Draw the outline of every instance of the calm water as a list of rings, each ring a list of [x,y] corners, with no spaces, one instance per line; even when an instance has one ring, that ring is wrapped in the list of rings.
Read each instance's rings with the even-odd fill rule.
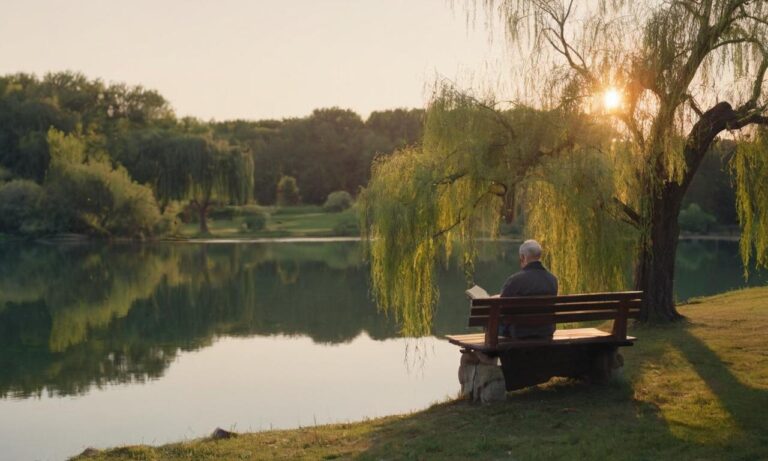
[[[155,444],[207,435],[217,426],[240,431],[290,427],[354,420],[423,408],[457,393],[458,351],[438,336],[464,330],[467,308],[464,277],[458,269],[445,269],[440,276],[441,302],[434,323],[434,337],[399,339],[395,323],[379,313],[368,298],[367,273],[357,243],[328,243],[186,244],[53,246],[49,245],[0,245],[0,460],[63,459],[91,446],[101,447],[139,443]],[[682,242],[678,256],[677,290],[679,299],[716,293],[745,285],[735,242]],[[485,246],[475,281],[494,292],[517,266],[515,245],[495,243]],[[750,285],[765,284],[768,278],[764,273],[751,278]]]

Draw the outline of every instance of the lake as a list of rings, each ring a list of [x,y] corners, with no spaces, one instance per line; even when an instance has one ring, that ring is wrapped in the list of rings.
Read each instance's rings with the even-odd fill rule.
[[[394,321],[378,311],[369,298],[366,267],[357,242],[309,243],[260,243],[65,245],[0,243],[0,460],[63,459],[91,446],[100,447],[139,443],[156,444],[206,436],[216,428],[249,431],[350,421],[421,409],[457,394],[458,349],[439,337],[466,330],[465,275],[456,267],[441,270],[439,278],[441,300],[434,319],[433,337],[400,338]],[[735,241],[682,241],[679,248],[676,280],[678,300],[712,294],[747,285],[765,285],[768,273],[756,273],[745,283]],[[517,267],[516,244],[495,242],[482,245],[475,281],[494,292]]]

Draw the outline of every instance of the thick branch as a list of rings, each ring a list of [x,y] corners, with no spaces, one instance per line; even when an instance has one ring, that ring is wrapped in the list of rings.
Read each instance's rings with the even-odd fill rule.
[[[686,161],[686,174],[679,186],[684,193],[694,176],[703,158],[717,135],[725,130],[737,130],[751,124],[759,124],[768,125],[768,119],[761,110],[748,110],[748,103],[738,110],[734,110],[728,102],[720,102],[702,114],[701,118],[693,127],[687,137],[684,153]]]
[[[628,218],[627,222],[637,228],[639,228],[641,224],[642,219],[639,213],[627,204],[622,201],[616,197],[613,198],[614,203],[618,205],[621,210],[626,216]]]

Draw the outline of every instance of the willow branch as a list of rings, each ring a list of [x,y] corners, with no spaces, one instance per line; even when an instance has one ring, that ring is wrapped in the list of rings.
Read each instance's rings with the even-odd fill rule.
[[[544,31],[544,37],[557,52],[564,56],[571,68],[592,84],[597,81],[589,70],[583,57],[568,41],[565,35],[565,26],[572,11],[573,0],[571,0],[566,11],[565,10],[560,18],[555,11],[548,8],[543,8],[544,13],[550,17],[557,26],[557,29],[550,27]],[[560,44],[560,46],[555,45],[554,41],[546,33],[548,30],[552,33]],[[577,58],[579,63],[575,62]]]
[[[768,52],[764,51],[763,54],[763,59],[759,68],[756,75],[755,81],[754,81],[752,94],[750,100],[745,104],[749,107],[752,108],[756,107],[759,98],[762,92],[762,88],[766,73],[768,69]]]
[[[703,112],[696,102],[692,95],[687,93],[684,96],[685,99],[689,104],[692,110],[700,117],[703,115]]]
[[[515,131],[513,127],[509,123],[502,115],[502,114],[493,107],[487,105],[477,100],[474,100],[478,106],[491,112],[499,123],[507,129],[511,136],[515,136]]]
[[[463,207],[459,212],[459,216],[457,220],[449,226],[440,230],[431,236],[435,239],[440,237],[448,232],[449,232],[462,223],[469,217],[469,214],[465,214],[465,210]],[[496,195],[489,191],[486,191],[477,198],[470,208],[475,209],[482,199],[489,195]]]
[[[454,173],[432,183],[434,186],[443,185],[447,185],[451,184],[467,175],[466,171]]]

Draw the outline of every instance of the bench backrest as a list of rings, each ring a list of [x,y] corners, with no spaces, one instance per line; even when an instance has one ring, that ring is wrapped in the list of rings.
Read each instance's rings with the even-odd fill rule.
[[[613,320],[612,336],[620,340],[626,339],[627,319],[638,317],[643,298],[643,291],[619,292],[565,295],[561,296],[544,296],[496,298],[476,298],[471,300],[469,323],[471,327],[482,326],[486,328],[485,343],[489,346],[496,346],[498,342],[498,328],[500,324],[524,325],[529,326],[602,320]]]

